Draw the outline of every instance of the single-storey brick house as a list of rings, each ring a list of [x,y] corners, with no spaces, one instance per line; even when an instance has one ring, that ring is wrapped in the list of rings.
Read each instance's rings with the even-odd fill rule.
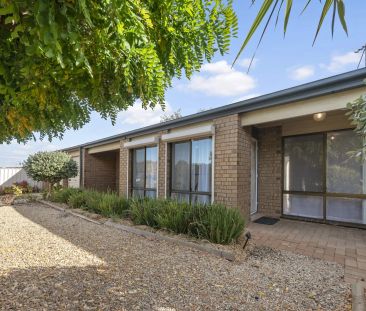
[[[169,197],[192,202],[219,202],[238,209],[246,216],[257,213],[332,223],[339,223],[357,226],[366,226],[366,165],[354,158],[349,157],[348,152],[361,147],[362,142],[352,129],[352,125],[345,114],[347,104],[366,92],[364,81],[366,69],[361,69],[328,78],[191,115],[174,120],[142,128],[66,149],[80,165],[80,175],[68,181],[68,186],[118,191],[123,196]]]

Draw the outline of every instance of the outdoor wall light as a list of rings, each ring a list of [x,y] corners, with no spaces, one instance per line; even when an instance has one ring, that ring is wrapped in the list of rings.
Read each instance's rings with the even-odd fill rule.
[[[324,112],[318,112],[320,113],[316,113],[313,115],[313,119],[316,121],[323,121],[326,117],[326,113]]]

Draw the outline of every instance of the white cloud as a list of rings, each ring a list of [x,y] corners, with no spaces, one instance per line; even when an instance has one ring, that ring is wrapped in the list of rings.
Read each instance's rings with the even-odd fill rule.
[[[209,96],[234,96],[241,95],[255,88],[256,84],[254,78],[247,74],[233,68],[224,60],[219,62],[202,65],[201,74],[193,76],[188,85],[188,89],[194,91],[201,92]]]
[[[360,59],[360,54],[357,54],[353,52],[349,52],[340,55],[336,55],[332,57],[330,63],[327,65],[321,64],[320,66],[327,69],[328,71],[332,72],[336,72],[341,71],[347,67],[351,65],[357,65]],[[356,68],[357,67],[353,68],[356,69]]]
[[[315,71],[313,66],[309,66],[305,65],[307,66],[303,66],[292,69],[289,70],[289,75],[291,79],[300,81],[308,78],[314,75]]]
[[[243,59],[238,61],[238,65],[246,69],[248,69],[251,63],[251,69],[255,68],[255,67],[258,62],[258,58],[245,58]]]
[[[213,63],[207,63],[201,66],[201,72],[205,72],[217,74],[221,74],[230,73],[232,70],[230,65],[224,60]]]
[[[24,144],[19,144],[15,142],[8,144],[0,144],[0,167],[11,166],[19,166],[29,155],[39,151],[53,151],[61,148],[57,144],[51,143],[47,141],[31,141]]]
[[[121,123],[129,125],[133,125],[137,127],[142,127],[154,124],[159,123],[162,115],[172,113],[173,111],[170,105],[167,102],[166,104],[164,112],[160,106],[156,106],[154,109],[150,108],[144,109],[142,106],[140,101],[137,101],[134,105],[125,111],[123,111],[118,114],[117,123]]]

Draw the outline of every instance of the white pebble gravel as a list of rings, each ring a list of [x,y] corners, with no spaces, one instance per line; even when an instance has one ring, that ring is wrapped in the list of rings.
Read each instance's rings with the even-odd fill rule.
[[[248,256],[239,257],[237,261],[232,262],[207,254],[163,241],[150,240],[102,225],[97,225],[52,209],[36,203],[0,207],[0,310],[217,310],[350,310],[349,296],[351,287],[343,282],[343,268],[338,265],[282,251],[275,251],[269,248],[250,246]]]

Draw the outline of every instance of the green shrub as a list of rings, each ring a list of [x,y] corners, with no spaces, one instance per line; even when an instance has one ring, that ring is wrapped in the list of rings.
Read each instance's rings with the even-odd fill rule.
[[[78,175],[78,166],[76,162],[72,159],[70,155],[64,152],[58,151],[52,152],[38,152],[32,155],[30,155],[24,163],[23,166],[28,176],[29,176],[36,181],[48,182],[49,186],[48,192],[50,193],[54,185],[58,183],[64,179],[72,178]]]
[[[156,228],[163,228],[178,233],[188,234],[201,239],[206,239],[212,242],[222,244],[227,244],[236,240],[243,232],[245,226],[245,222],[239,211],[235,209],[231,209],[219,204],[206,205],[202,204],[191,205],[188,203],[169,200],[152,199],[148,198],[140,199],[134,198],[129,200],[114,193],[105,193],[89,190],[84,190],[71,188],[61,189],[62,190],[53,191],[50,198],[56,202],[68,203],[72,208],[82,208],[107,217],[130,217],[134,224],[141,225],[147,225]]]
[[[152,227],[156,227],[158,226],[155,215],[156,215],[159,208],[159,205],[163,202],[160,200],[156,200],[147,198],[141,199],[133,198],[130,202],[130,215],[133,222],[138,225],[147,225]]]
[[[75,188],[63,188],[61,189],[52,191],[49,196],[50,201],[62,203],[68,203],[68,201],[71,195],[78,193],[79,193],[83,190]]]
[[[93,209],[94,209],[101,214],[105,216],[118,215],[122,216],[125,215],[125,214],[128,209],[128,201],[114,193],[99,193],[93,197]]]
[[[207,206],[204,210],[206,212],[201,212],[199,215],[199,221],[200,225],[197,229],[202,230],[200,234],[210,241],[215,243],[222,244],[227,244],[237,240],[243,232],[245,225],[245,220],[237,209],[226,208],[225,206],[217,204]]]
[[[243,232],[245,226],[245,222],[239,211],[235,209],[231,209],[219,204],[207,205],[199,204],[193,205],[183,202],[164,200],[145,199],[133,199],[130,204],[131,210],[131,218],[135,224],[143,225],[147,225],[152,227],[168,229],[177,233],[181,233],[188,234],[201,239],[206,239],[212,242],[222,244],[228,244],[236,240]]]
[[[11,194],[16,196],[20,196],[23,192],[22,193],[22,188],[15,184],[11,185],[13,186],[5,187],[3,190],[4,194]]]
[[[156,211],[155,220],[158,227],[166,229],[173,231],[177,233],[182,233],[186,234],[189,232],[189,228],[192,218],[192,211],[193,207],[188,203],[180,203],[176,201],[171,201],[167,200],[165,201],[161,201]]]
[[[86,206],[86,192],[80,191],[81,192],[76,192],[71,194],[68,199],[67,203],[73,208],[85,208]]]

